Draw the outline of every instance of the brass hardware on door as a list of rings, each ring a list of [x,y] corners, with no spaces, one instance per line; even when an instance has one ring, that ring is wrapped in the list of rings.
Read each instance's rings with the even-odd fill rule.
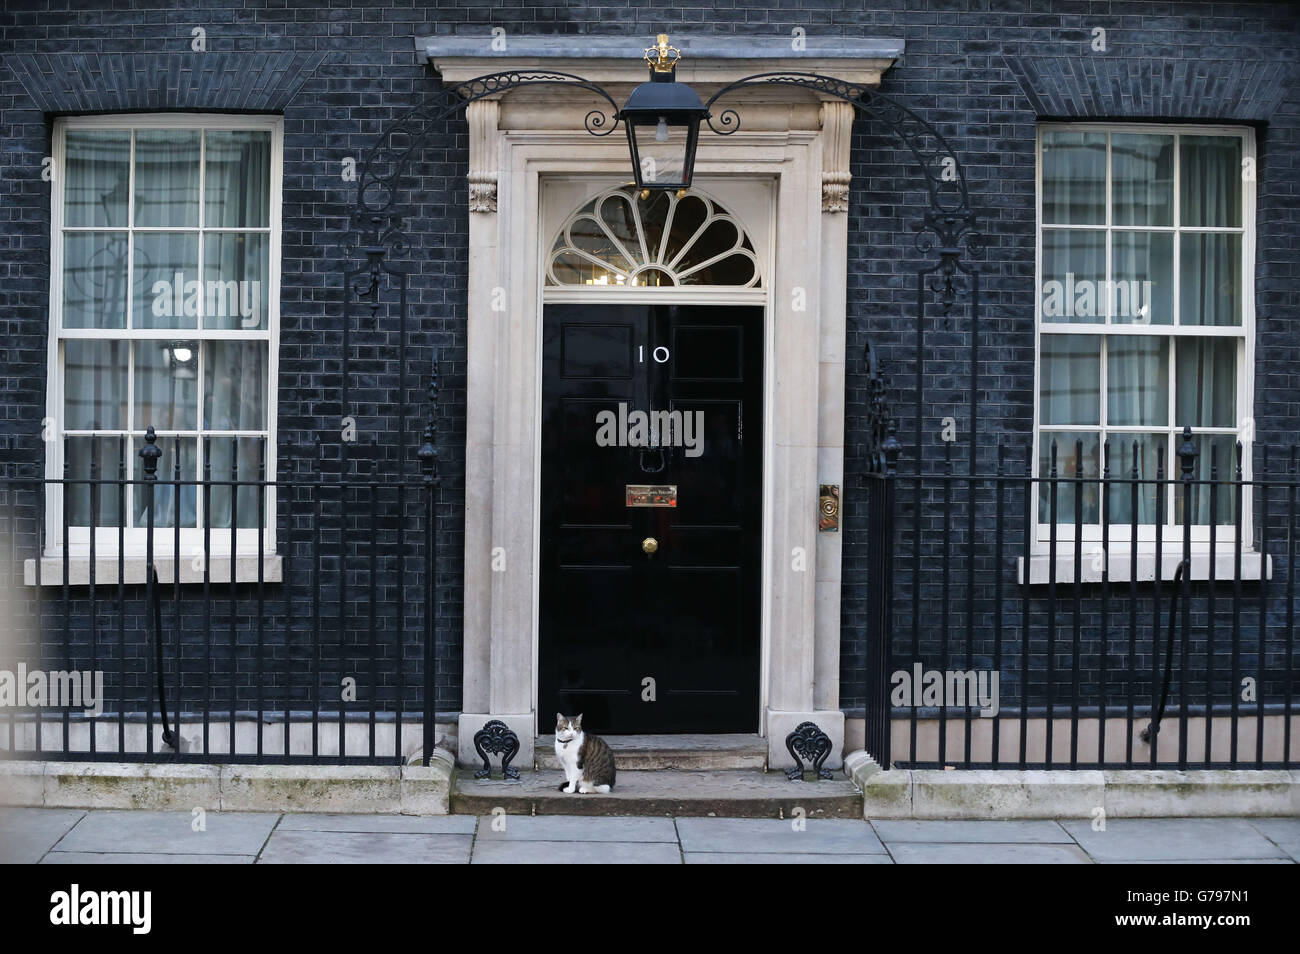
[[[641,544],[641,549],[648,555],[653,555],[658,549],[659,545],[656,539],[652,537],[646,537]]]
[[[818,528],[819,532],[835,532],[839,531],[840,513],[840,486],[835,484],[820,484]]]

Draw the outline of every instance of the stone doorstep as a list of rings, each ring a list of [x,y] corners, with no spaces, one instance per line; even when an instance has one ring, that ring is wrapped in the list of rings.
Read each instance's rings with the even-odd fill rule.
[[[1245,816],[1260,817],[1300,815],[1300,770],[1029,770],[884,770],[862,750],[845,757],[845,770],[863,792],[865,818],[872,819],[1092,819],[1103,809],[1106,818],[1197,817]]]
[[[862,795],[853,782],[839,773],[832,780],[789,781],[784,773],[749,770],[645,771],[618,771],[615,789],[607,794],[566,794],[558,790],[564,776],[557,770],[523,771],[519,780],[475,779],[472,770],[458,770],[453,781],[452,814],[490,815],[501,810],[510,815],[664,816],[686,817],[793,818],[801,809],[805,818],[862,818]]]
[[[437,749],[428,766],[300,765],[0,761],[0,805],[105,809],[191,810],[196,807],[228,811],[385,813],[424,815],[448,815],[454,759],[450,753]]]
[[[722,734],[718,735],[650,735],[602,736],[614,751],[618,771],[681,770],[698,771],[740,769],[765,769],[767,765],[767,743],[756,734]],[[535,768],[544,771],[560,771],[560,764],[554,750],[554,734],[537,737],[535,748]]]

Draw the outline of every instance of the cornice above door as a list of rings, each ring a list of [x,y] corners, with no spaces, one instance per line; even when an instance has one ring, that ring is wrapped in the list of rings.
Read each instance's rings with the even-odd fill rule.
[[[554,70],[574,74],[607,87],[644,83],[647,69],[642,59],[643,50],[653,43],[653,35],[641,38],[624,35],[558,35],[536,36],[485,33],[477,35],[415,37],[417,60],[430,65],[451,86],[481,75],[514,70]],[[671,42],[683,52],[677,79],[699,87],[701,93],[752,74],[767,72],[817,73],[847,82],[874,87],[880,84],[882,74],[904,53],[904,40],[891,38],[711,36],[672,35]]]

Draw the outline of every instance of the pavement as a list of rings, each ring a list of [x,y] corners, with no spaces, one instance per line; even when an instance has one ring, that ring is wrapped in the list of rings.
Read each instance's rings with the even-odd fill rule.
[[[180,812],[22,808],[0,808],[0,863],[128,863],[272,864],[277,863],[602,863],[606,864],[833,863],[837,864],[996,863],[1300,863],[1300,818],[1217,818],[1113,819],[1096,831],[1093,819],[1052,821],[863,821],[852,819],[791,819],[474,815],[431,816],[251,813],[206,811]]]

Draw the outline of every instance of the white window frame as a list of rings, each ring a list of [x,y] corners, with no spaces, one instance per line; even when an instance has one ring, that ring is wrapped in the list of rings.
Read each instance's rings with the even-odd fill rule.
[[[48,434],[46,478],[61,480],[64,466],[64,383],[62,369],[63,342],[72,339],[103,339],[99,329],[66,329],[62,328],[64,217],[64,176],[67,131],[72,130],[115,130],[174,129],[214,131],[253,130],[271,132],[269,227],[237,230],[268,234],[267,325],[266,329],[119,329],[124,340],[264,340],[268,342],[267,371],[266,496],[265,525],[260,531],[264,578],[273,582],[280,576],[280,560],[271,557],[275,554],[277,403],[283,154],[283,118],[275,116],[192,113],[165,113],[57,117],[54,123],[52,147],[55,176],[51,191],[50,310],[46,397]],[[236,528],[234,557],[232,561],[230,528],[210,529],[211,579],[229,578],[229,568],[236,563],[238,579],[258,578],[259,529]],[[51,484],[46,497],[46,537],[41,582],[60,582],[63,553],[63,487]],[[203,570],[190,567],[204,551],[204,525],[180,529],[181,581],[203,579]],[[115,525],[97,527],[95,539],[96,561],[100,581],[116,580],[117,570],[103,576],[104,567],[116,567],[120,533]],[[162,579],[169,580],[176,541],[171,527],[154,527],[154,551]],[[68,526],[67,556],[88,564],[91,528]],[[122,539],[124,554],[138,562],[146,553],[146,527],[126,528]],[[128,478],[134,478],[134,463],[143,439],[133,431],[128,446]],[[203,200],[200,194],[198,226],[157,228],[151,230],[203,234]],[[116,478],[117,460],[101,462],[100,479]],[[79,565],[68,572],[71,582],[86,578],[86,567]],[[142,575],[139,566],[124,567],[128,580]],[[33,569],[28,560],[25,576],[33,583]],[[133,262],[128,255],[128,296]],[[200,184],[206,170],[200,152]],[[240,480],[257,479],[257,474],[240,474]],[[129,223],[128,234],[143,230]],[[159,480],[170,480],[171,474],[158,473]],[[159,436],[159,446],[172,437]],[[134,181],[134,146],[131,173]],[[84,231],[104,231],[86,226]],[[68,436],[87,436],[83,431]],[[195,480],[203,477],[201,466]]]
[[[1050,335],[1091,334],[1102,337],[1100,424],[1055,426],[1046,431],[1048,441],[1052,431],[1099,432],[1112,439],[1124,433],[1170,432],[1165,465],[1166,479],[1176,479],[1179,473],[1173,427],[1163,426],[1107,426],[1105,337],[1126,334],[1178,337],[1229,337],[1242,340],[1237,367],[1237,426],[1233,428],[1194,428],[1193,434],[1234,435],[1239,439],[1253,415],[1255,305],[1255,251],[1256,194],[1254,178],[1242,178],[1242,225],[1238,228],[1182,226],[1177,213],[1171,226],[1113,226],[1109,134],[1212,135],[1236,136],[1241,140],[1243,160],[1256,161],[1255,132],[1248,127],[1209,125],[1114,123],[1039,123],[1036,133],[1035,222],[1033,476],[1040,479],[1040,451],[1045,434],[1040,420],[1041,340],[1043,333],[1043,234],[1051,228],[1103,231],[1160,231],[1174,234],[1172,289],[1175,313],[1179,306],[1179,232],[1242,234],[1242,294],[1240,327],[1052,322]],[[1107,133],[1106,214],[1104,225],[1059,224],[1048,226],[1043,222],[1043,134],[1053,132]],[[1173,488],[1166,491],[1166,521],[1162,526],[1162,579],[1169,579],[1182,551],[1182,524],[1173,523]],[[1110,524],[1110,579],[1127,579],[1131,561],[1130,524]],[[1057,519],[1056,532],[1058,567],[1058,580],[1073,580],[1073,570],[1061,561],[1073,561],[1074,525]],[[1138,525],[1139,578],[1153,578],[1156,524]],[[1252,495],[1248,486],[1242,494],[1243,551],[1254,558],[1243,561],[1243,576],[1258,575],[1259,557],[1251,551]],[[1042,557],[1042,579],[1046,579],[1046,556],[1049,551],[1052,527],[1038,518],[1038,487],[1035,483],[1033,557]],[[1193,578],[1203,578],[1208,569],[1209,525],[1192,526],[1192,541],[1203,557],[1193,560]],[[1216,568],[1232,576],[1231,564],[1224,564],[1224,551],[1236,548],[1233,525],[1216,525]],[[1101,543],[1103,527],[1098,523],[1082,525],[1081,533],[1084,543]],[[1174,158],[1173,201],[1178,209],[1181,165],[1177,144]],[[1251,441],[1243,440],[1243,480],[1252,480]],[[1222,479],[1231,479],[1236,461],[1219,462]],[[1170,376],[1169,414],[1174,415],[1174,380]],[[1086,547],[1085,563],[1092,564],[1093,548]],[[1034,567],[1032,582],[1040,582],[1039,566]],[[1086,579],[1100,579],[1100,575],[1085,572]],[[1108,242],[1107,265],[1109,278],[1110,258]],[[1126,477],[1112,470],[1112,478]],[[1169,361],[1175,360],[1171,345]]]

